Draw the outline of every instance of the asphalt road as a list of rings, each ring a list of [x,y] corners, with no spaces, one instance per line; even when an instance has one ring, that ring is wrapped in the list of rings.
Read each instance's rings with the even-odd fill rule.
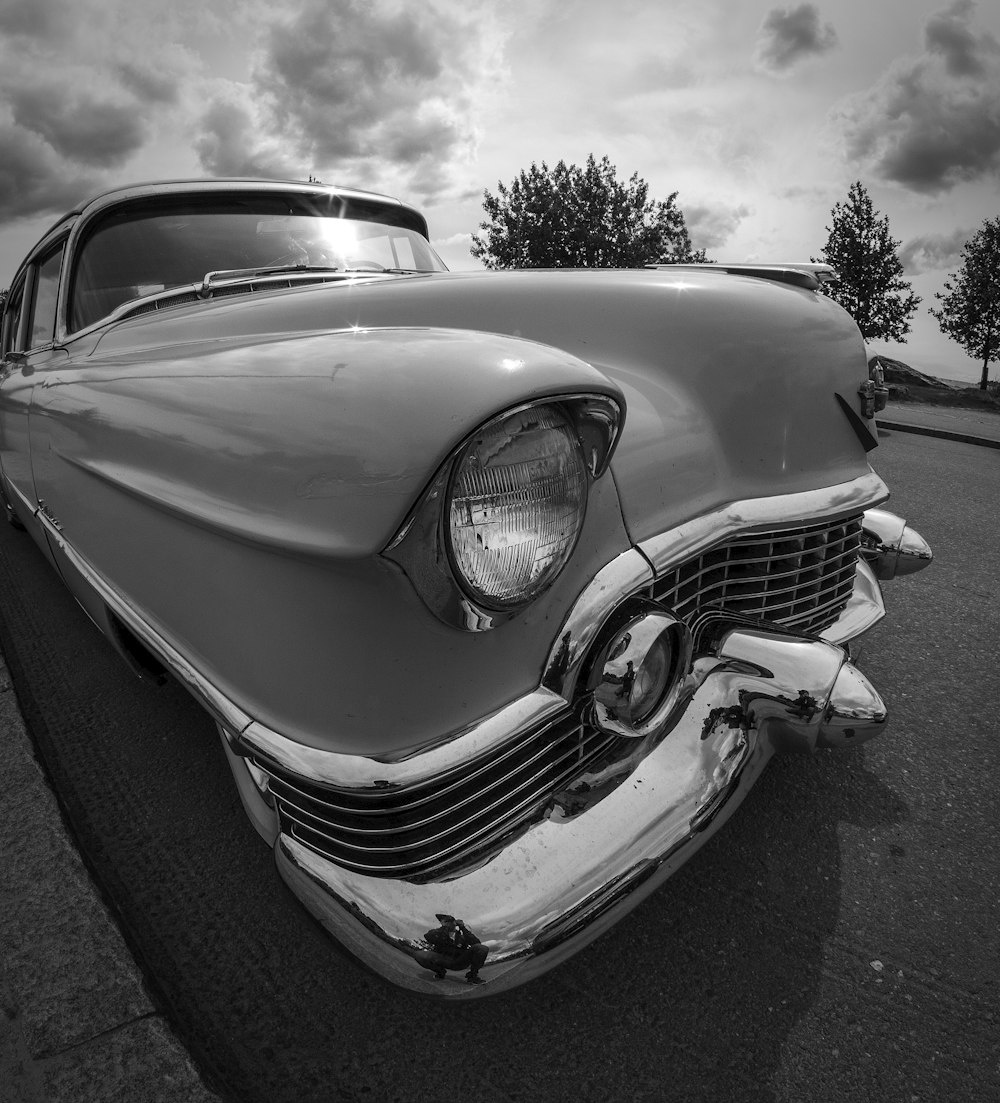
[[[445,1007],[390,988],[342,957],[285,891],[239,805],[213,727],[177,687],[156,688],[134,680],[61,587],[27,536],[0,532],[0,632],[25,719],[43,755],[86,860],[113,907],[154,991],[212,1088],[232,1101],[563,1101],[702,1100],[927,1103],[1000,1100],[1000,841],[997,643],[1000,606],[997,562],[1000,453],[952,442],[888,432],[873,461],[895,491],[891,507],[913,521],[937,552],[930,570],[887,586],[888,619],[864,640],[860,663],[888,700],[893,721],[883,739],[852,751],[777,759],[732,821],[680,874],[588,950],[540,981],[489,1001]]]

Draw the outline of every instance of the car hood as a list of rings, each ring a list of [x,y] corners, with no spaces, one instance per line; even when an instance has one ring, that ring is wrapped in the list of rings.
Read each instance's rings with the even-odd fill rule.
[[[393,508],[372,512],[373,493],[350,493],[340,501],[355,551],[390,537],[404,497],[412,498],[444,454],[433,438],[444,438],[448,447],[474,427],[469,420],[543,393],[589,386],[624,395],[629,413],[612,467],[630,537],[637,542],[727,502],[834,485],[868,471],[863,435],[844,406],[859,410],[857,388],[868,377],[863,342],[854,321],[832,300],[799,287],[712,270],[463,272],[317,287],[211,302],[117,324],[104,334],[97,357],[126,360],[168,355],[178,365],[184,355],[229,355],[279,371],[282,365],[258,350],[295,338],[279,359],[291,374],[300,371],[306,349],[311,370],[335,373],[340,357],[336,343],[324,345],[319,330],[375,337],[382,331],[403,331],[393,351],[366,358],[365,382],[354,381],[365,400],[348,416],[369,418],[372,431],[350,433],[335,479],[385,472],[378,450],[420,421],[427,431],[392,453],[398,466],[409,453],[411,476],[395,483]],[[468,334],[465,350],[456,342],[439,357],[407,353],[424,328]],[[516,338],[523,354],[511,355],[489,335]],[[486,365],[467,343],[487,342]]]

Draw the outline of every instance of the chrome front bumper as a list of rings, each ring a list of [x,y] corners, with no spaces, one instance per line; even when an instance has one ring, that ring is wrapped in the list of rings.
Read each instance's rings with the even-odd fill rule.
[[[568,712],[585,658],[613,607],[644,585],[665,559],[666,548],[632,549],[606,568],[583,593],[561,631],[540,687],[458,737],[404,761],[388,762],[338,755],[297,745],[252,722],[239,730],[219,725],[245,805],[258,830],[272,844],[281,877],[325,928],[365,964],[398,985],[438,997],[461,999],[490,994],[521,984],[563,961],[606,930],[682,865],[734,813],[773,753],[857,745],[881,732],[887,718],[881,698],[839,645],[873,625],[885,613],[876,574],[888,576],[890,562],[930,562],[930,551],[914,532],[882,511],[873,511],[847,608],[820,638],[725,617],[700,633],[669,728],[663,738],[645,741],[623,771],[621,761],[579,777],[526,829],[475,862],[436,878],[372,876],[333,862],[278,827],[274,808],[268,806],[266,765],[321,785],[365,789],[414,785]],[[446,965],[429,950],[425,937],[443,914],[462,921],[478,940],[478,958],[470,973],[468,955]],[[882,500],[882,483],[873,476],[834,490],[838,507],[852,509]],[[742,503],[732,516],[734,527],[753,523]],[[693,525],[682,539],[697,543],[706,535]]]
[[[278,834],[274,852],[280,875],[324,927],[363,962],[394,983],[435,996],[461,999],[492,993],[523,983],[565,959],[603,932],[685,862],[731,816],[774,751],[857,744],[881,731],[887,716],[880,698],[839,647],[819,640],[765,632],[755,628],[731,628],[712,654],[694,662],[691,701],[672,731],[612,791],[602,796],[600,776],[582,781],[578,799],[555,804],[547,816],[485,864],[448,880],[425,884],[360,875],[334,864],[286,834]],[[461,919],[488,950],[478,984],[467,984],[465,963],[439,980],[428,965],[424,935],[442,913]]]

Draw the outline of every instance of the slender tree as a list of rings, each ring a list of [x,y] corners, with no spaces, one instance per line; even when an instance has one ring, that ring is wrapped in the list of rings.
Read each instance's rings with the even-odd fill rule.
[[[942,303],[940,309],[929,308],[929,313],[937,319],[941,331],[961,345],[970,356],[982,361],[981,389],[987,390],[989,363],[1000,360],[1000,217],[984,221],[983,226],[965,243],[961,254],[962,266],[957,273],[949,273],[949,279],[944,284],[945,293],[936,293],[934,297]]]
[[[560,161],[551,170],[544,161],[520,172],[510,185],[499,182],[496,194],[484,191],[485,220],[480,224],[481,234],[474,234],[471,251],[487,268],[542,267],[640,267],[648,263],[705,261],[704,250],[693,250],[682,211],[675,205],[676,191],[660,202],[649,197],[649,185],[635,173],[625,184],[618,180],[616,168],[605,155],[599,162],[591,154],[583,168]]]
[[[821,257],[812,259],[830,264],[838,271],[839,281],[824,285],[823,291],[842,305],[853,317],[866,340],[875,339],[903,341],[910,330],[909,320],[922,300],[911,291],[911,285],[901,278],[903,269],[897,253],[900,242],[890,237],[888,217],[878,215],[863,184],[859,181],[851,185],[846,203],[836,203],[832,211],[832,224],[826,228],[829,236]]]

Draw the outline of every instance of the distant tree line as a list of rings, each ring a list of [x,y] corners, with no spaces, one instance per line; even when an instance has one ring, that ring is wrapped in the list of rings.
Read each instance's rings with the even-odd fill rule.
[[[489,269],[561,267],[637,268],[651,264],[706,262],[705,251],[693,247],[675,191],[662,201],[651,198],[648,184],[635,173],[623,183],[606,155],[598,162],[591,153],[583,168],[560,161],[551,169],[544,161],[520,172],[508,185],[499,181],[496,192],[484,191],[485,218],[472,238],[471,253]],[[845,201],[835,203],[821,256],[811,259],[834,266],[839,278],[821,289],[852,314],[865,340],[905,341],[912,317],[921,301],[904,278],[896,240],[890,234],[888,218],[877,212],[861,180],[851,184]],[[950,274],[937,308],[930,308],[942,331],[982,364],[981,388],[986,389],[990,362],[1000,361],[1000,220],[987,220],[964,246],[960,271]]]

